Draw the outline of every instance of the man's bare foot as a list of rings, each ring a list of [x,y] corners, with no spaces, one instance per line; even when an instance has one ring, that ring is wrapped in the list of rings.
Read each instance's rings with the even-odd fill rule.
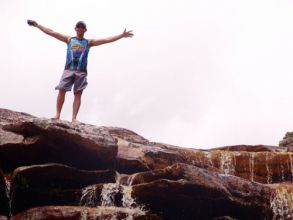
[[[60,114],[59,116],[57,115],[53,117],[52,116],[51,120],[60,120]]]
[[[79,121],[75,119],[72,119],[72,123],[79,123]]]

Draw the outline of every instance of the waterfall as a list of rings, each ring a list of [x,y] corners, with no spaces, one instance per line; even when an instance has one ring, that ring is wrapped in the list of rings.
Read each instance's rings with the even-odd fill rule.
[[[269,159],[270,161],[269,154],[270,156],[269,152],[266,152],[266,164],[267,178],[267,184],[273,183],[272,182],[272,172],[269,167]]]
[[[251,153],[250,154],[250,163],[249,161],[250,167],[250,177],[251,181],[254,181],[254,163],[255,153],[253,152]]]
[[[133,215],[144,215],[145,213],[144,207],[137,204],[132,196],[132,187],[131,185],[135,176],[135,175],[130,178],[127,182],[127,186],[120,184],[120,176],[117,172],[116,183],[109,183],[103,184],[100,197],[100,201],[98,200],[97,195],[97,185],[88,186],[82,190],[82,195],[80,201],[80,205],[86,206],[103,208],[109,210],[118,211],[122,211],[128,214],[123,220],[130,220],[134,219]],[[87,213],[85,210],[82,214],[81,220],[87,219]],[[117,216],[115,214],[108,220],[116,220]]]
[[[115,198],[119,192],[120,193],[122,194],[121,203],[122,201],[122,207],[130,209],[134,209],[139,211],[143,211],[143,207],[137,205],[134,198],[132,198],[132,187],[131,185],[135,177],[135,174],[131,177],[129,181],[127,181],[127,186],[120,184],[120,176],[118,173],[118,177],[115,183],[112,183],[104,184],[103,187],[101,194],[101,200],[102,206],[115,206]]]
[[[5,180],[5,188],[6,196],[8,200],[9,216],[10,217],[12,216],[11,209],[11,202],[12,204],[11,195],[11,183],[6,177]]]
[[[82,210],[80,220],[87,220],[87,210]]]
[[[273,220],[288,220],[293,218],[293,192],[290,191],[289,187],[283,186],[278,188],[277,188],[274,195],[271,200],[271,208],[273,212]]]
[[[234,175],[235,171],[235,161],[234,154],[231,152],[224,152],[226,151],[222,152],[221,153],[220,168],[222,172],[226,175]]]
[[[120,187],[119,183],[115,182],[117,183],[112,183],[104,184],[102,189],[101,196],[101,205],[104,206],[115,206],[115,197],[120,191]]]
[[[123,186],[122,189],[122,195],[123,193],[122,202],[122,206],[128,208],[136,207],[137,205],[134,199],[131,195],[132,191],[132,187],[130,186]]]
[[[82,190],[82,195],[80,201],[80,205],[92,207],[97,206],[98,201],[97,198],[96,193],[97,187],[96,185],[92,185],[87,187]]]
[[[214,164],[212,160],[212,153],[210,152],[203,151],[199,151],[198,154],[197,159],[200,165],[201,164],[203,166],[208,165],[212,167],[214,167]],[[195,164],[195,162],[192,163]]]
[[[204,154],[211,166],[214,167],[214,164],[212,160],[212,156],[211,152],[204,152]]]
[[[127,186],[131,186],[132,185],[134,180],[137,175],[137,173],[136,173],[132,175],[127,179]]]

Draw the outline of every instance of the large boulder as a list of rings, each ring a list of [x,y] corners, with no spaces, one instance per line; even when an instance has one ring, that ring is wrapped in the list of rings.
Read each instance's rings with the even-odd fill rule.
[[[135,133],[131,133],[130,137],[125,137],[122,139],[122,135],[117,136],[119,129],[115,128],[116,133],[110,132],[117,140],[118,149],[116,169],[121,172],[130,174],[150,170],[161,169],[176,163],[185,163],[206,169],[210,171],[215,171],[224,174],[234,175],[245,179],[262,183],[276,183],[293,179],[293,153],[289,152],[284,148],[261,145],[241,145],[217,148],[209,150],[200,150],[188,148],[183,148],[161,143],[150,142],[145,140],[137,141],[141,139],[139,135],[134,139]],[[127,132],[120,132],[127,135]]]
[[[123,139],[110,132],[116,138],[118,146],[118,151],[116,161],[116,169],[120,172],[129,174],[144,171],[163,168],[168,166],[177,162],[184,162],[184,157],[178,152],[171,149],[167,149],[150,142],[144,142],[142,143],[138,141],[134,142],[128,142],[130,141],[139,139],[139,137],[135,139],[133,138],[134,134],[132,134],[130,138],[126,137]],[[119,130],[117,127],[115,131]]]
[[[117,152],[118,148],[115,140],[105,127],[98,127],[81,123],[72,123],[64,121],[37,118],[19,113],[12,112],[9,115],[8,111],[1,110],[0,113],[0,168],[6,172],[11,171],[20,166],[25,166],[35,164],[48,163],[52,162],[65,164],[82,169],[101,169],[115,166]]]
[[[116,172],[112,170],[94,171],[79,170],[74,168],[59,164],[46,164],[44,165],[37,165],[17,168],[13,173],[11,181],[11,210],[13,214],[18,213],[36,206],[47,205],[78,205],[82,194],[81,189],[87,186],[98,183],[114,183],[116,180]]]
[[[132,184],[133,189],[132,193],[136,200],[147,206],[151,212],[158,213],[166,219],[195,219],[212,219],[219,216],[229,216],[238,219],[270,219],[273,215],[270,205],[270,200],[275,190],[268,186],[254,182],[247,181],[238,177],[210,172],[204,169],[189,165],[183,164],[177,164],[162,170],[149,171],[144,173],[137,174],[133,177]]]

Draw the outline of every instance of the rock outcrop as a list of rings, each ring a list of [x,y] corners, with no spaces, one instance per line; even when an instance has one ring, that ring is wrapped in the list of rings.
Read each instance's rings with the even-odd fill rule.
[[[101,127],[99,128],[90,125],[80,124],[73,126],[68,122],[61,122],[53,120],[26,117],[13,123],[3,123],[2,128],[1,137],[4,136],[0,143],[0,166],[5,172],[10,171],[20,166],[34,164],[39,164],[52,162],[61,163],[84,169],[97,169],[110,167],[114,167],[115,158],[117,153],[117,143],[109,133],[106,128]],[[9,153],[13,150],[19,155]]]
[[[226,146],[208,150],[190,149],[162,143],[152,142],[129,130],[115,127],[99,127],[92,125],[34,117],[29,114],[0,109],[0,179],[0,220],[9,218],[14,220],[35,219],[163,219],[171,220],[190,219],[293,219],[293,164],[291,148],[293,144],[293,135],[288,132],[279,146],[249,145]]]
[[[11,195],[11,211],[14,213],[18,213],[37,206],[54,205],[79,205],[80,198],[82,193],[81,190],[85,187],[97,183],[115,183],[116,179],[116,172],[113,170],[91,171],[80,170],[60,164],[47,164],[43,165],[36,165],[25,167],[19,167],[13,172],[11,182],[12,182]],[[27,198],[24,200],[21,198]]]

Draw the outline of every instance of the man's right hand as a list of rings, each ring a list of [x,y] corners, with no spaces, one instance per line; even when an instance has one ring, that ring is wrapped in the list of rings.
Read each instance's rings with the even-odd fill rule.
[[[36,27],[38,25],[36,21],[32,20],[27,20],[28,25]]]

